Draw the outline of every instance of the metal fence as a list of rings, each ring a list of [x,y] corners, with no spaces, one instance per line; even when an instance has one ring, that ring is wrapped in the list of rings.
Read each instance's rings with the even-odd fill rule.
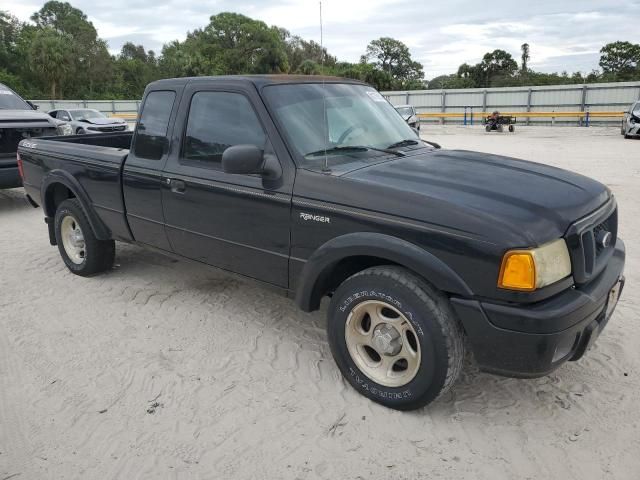
[[[409,104],[415,106],[422,122],[459,123],[478,121],[487,114],[496,110],[519,117],[518,123],[535,124],[564,124],[581,125],[618,123],[623,114],[633,102],[640,100],[640,82],[622,82],[597,84],[465,89],[402,91],[382,92],[393,105]],[[128,119],[132,124],[136,120],[140,105],[140,100],[106,100],[96,101],[74,100],[32,100],[43,111],[67,108],[90,108],[100,110],[108,115]]]
[[[623,114],[633,102],[640,100],[640,82],[621,82],[615,83],[495,88],[404,91],[382,92],[393,105],[414,105],[423,122],[458,123],[477,121],[485,115],[497,110],[504,114],[509,114],[521,117],[517,122],[531,124],[548,124],[552,123],[580,125],[618,123]]]

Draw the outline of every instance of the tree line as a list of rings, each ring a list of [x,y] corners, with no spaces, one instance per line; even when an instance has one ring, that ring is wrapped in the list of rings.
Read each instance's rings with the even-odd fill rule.
[[[358,63],[341,62],[316,42],[292,35],[286,30],[240,14],[225,12],[211,16],[208,25],[188,33],[185,41],[173,41],[164,45],[160,54],[127,41],[117,55],[110,55],[107,45],[83,12],[66,2],[49,1],[31,16],[31,23],[22,22],[8,12],[0,11],[0,81],[28,98],[132,99],[141,97],[145,87],[151,81],[162,78],[207,75],[284,73],[336,75],[362,80],[385,90],[424,88],[422,65],[412,59],[408,47],[401,42],[391,38],[380,38],[371,42]]]
[[[455,74],[439,76],[428,82],[428,89],[435,89],[505,87],[509,86],[575,84],[640,80],[640,45],[624,41],[618,41],[607,44],[601,48],[599,64],[601,70],[594,70],[586,74],[581,72],[567,73],[545,73],[533,71],[528,65],[531,57],[530,46],[525,42],[521,47],[521,61],[520,66],[510,53],[500,49],[485,54],[480,62],[474,65],[463,63]]]
[[[529,45],[523,44],[520,66],[505,50],[489,51],[477,65],[462,64],[456,73],[437,77],[430,81],[424,81],[423,65],[413,59],[408,47],[399,40],[384,37],[371,41],[357,63],[340,61],[317,42],[292,35],[287,30],[237,13],[225,12],[211,16],[207,25],[188,33],[184,41],[173,41],[164,45],[159,55],[143,46],[127,42],[117,55],[110,55],[107,45],[83,12],[66,2],[48,1],[32,15],[30,23],[22,22],[8,12],[0,11],[0,81],[27,98],[139,99],[145,87],[151,81],[162,78],[207,75],[260,74],[268,73],[325,74],[357,79],[373,85],[380,90],[410,90],[428,88],[460,88],[593,82],[600,81],[640,80],[640,46],[626,42],[616,42],[602,47],[600,63],[603,72],[550,74],[535,72],[528,67],[530,56]]]

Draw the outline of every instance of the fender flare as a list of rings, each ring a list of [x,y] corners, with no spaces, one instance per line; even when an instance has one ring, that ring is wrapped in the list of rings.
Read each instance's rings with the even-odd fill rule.
[[[458,274],[442,261],[425,249],[407,241],[399,238],[384,234],[369,232],[347,234],[331,239],[317,249],[306,262],[301,272],[296,291],[296,303],[304,311],[318,310],[323,293],[322,288],[334,268],[340,261],[350,257],[363,256],[376,257],[402,266],[422,277],[441,291],[469,297],[474,294]]]
[[[54,184],[62,184],[72,192],[78,200],[88,220],[97,239],[102,240],[107,240],[111,239],[111,233],[97,214],[92,206],[91,200],[89,196],[78,180],[69,173],[62,170],[51,170],[43,180],[41,187],[41,195],[43,208],[46,216],[45,220],[51,230],[53,227],[53,219],[55,214],[48,193]]]

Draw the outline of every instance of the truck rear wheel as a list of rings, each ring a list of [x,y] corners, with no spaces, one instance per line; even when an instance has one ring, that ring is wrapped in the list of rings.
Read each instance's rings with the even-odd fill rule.
[[[115,257],[115,243],[112,239],[104,241],[97,239],[81,206],[77,199],[69,199],[64,201],[59,205],[55,215],[54,229],[58,248],[64,262],[72,273],[82,276],[89,276],[110,269],[113,265]]]
[[[452,311],[447,298],[420,278],[401,267],[386,266],[369,268],[350,277],[334,292],[328,313],[328,338],[334,358],[342,374],[355,389],[368,398],[388,407],[400,410],[416,409],[430,403],[454,384],[460,372],[464,355],[463,331],[459,322]]]

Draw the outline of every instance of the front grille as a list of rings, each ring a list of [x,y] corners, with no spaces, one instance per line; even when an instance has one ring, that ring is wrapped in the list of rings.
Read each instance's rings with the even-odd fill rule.
[[[0,156],[11,155],[15,158],[15,152],[17,151],[18,143],[22,140],[35,137],[47,136],[56,134],[56,128],[0,128]]]
[[[25,124],[26,123],[47,123],[49,122],[45,119],[46,120],[40,119],[25,119],[21,118],[23,119],[2,119],[1,118],[0,123],[12,124],[19,123]]]
[[[569,229],[566,238],[572,261],[574,280],[579,284],[587,283],[604,269],[614,250],[617,238],[617,207],[613,197],[607,204],[594,213],[572,225]]]
[[[97,127],[98,130],[102,132],[108,132],[121,131],[125,130],[126,126],[124,125],[118,125],[114,126],[111,126]]]

